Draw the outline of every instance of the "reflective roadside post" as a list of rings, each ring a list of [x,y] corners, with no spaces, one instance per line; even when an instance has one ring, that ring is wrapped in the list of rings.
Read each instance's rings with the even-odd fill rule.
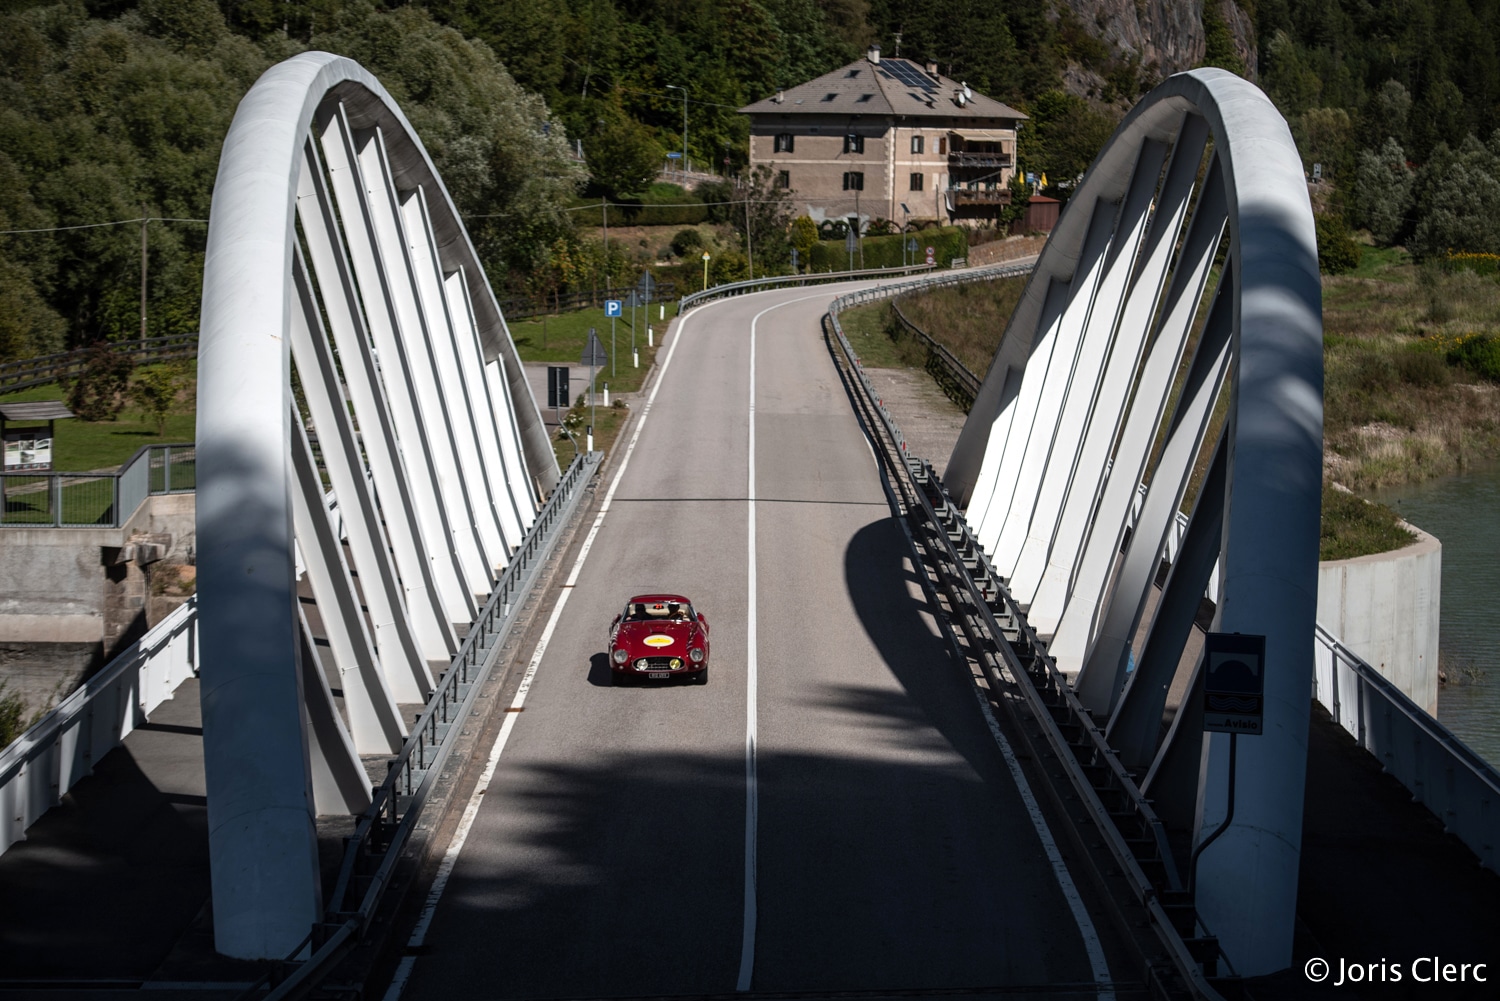
[[[705,250],[702,255],[703,267],[703,290],[706,291],[708,279],[708,264],[710,260],[710,254]]]

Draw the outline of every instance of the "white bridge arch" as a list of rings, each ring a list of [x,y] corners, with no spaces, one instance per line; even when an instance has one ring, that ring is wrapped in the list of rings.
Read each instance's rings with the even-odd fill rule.
[[[1097,721],[1108,719],[1108,738],[1162,812],[1185,811],[1197,844],[1218,827],[1226,812],[1228,737],[1204,739],[1194,695],[1185,699],[1166,742],[1159,735],[1165,702],[1213,567],[1219,567],[1214,630],[1266,635],[1265,734],[1240,740],[1234,823],[1204,852],[1198,870],[1197,907],[1242,976],[1283,969],[1291,959],[1313,659],[1321,485],[1322,369],[1321,295],[1313,219],[1300,158],[1284,120],[1259,88],[1223,70],[1206,69],[1174,75],[1130,112],[1084,177],[1039,259],[946,468],[945,482],[994,566]],[[1197,462],[1208,465],[1192,516],[1153,612],[1148,600]],[[1207,440],[1217,407],[1223,430],[1216,442]],[[1223,269],[1210,289],[1216,257]]]
[[[359,812],[370,804],[371,784],[358,755],[398,751],[407,732],[397,704],[424,702],[459,647],[458,630],[475,618],[560,474],[511,337],[457,212],[413,128],[378,81],[354,61],[325,53],[305,53],[271,68],[243,98],[225,141],[213,198],[205,265],[198,373],[197,528],[203,719],[216,944],[228,956],[285,956],[321,916],[315,816]],[[327,648],[316,645],[297,586],[304,572]],[[340,713],[322,664],[329,659],[343,698]]]

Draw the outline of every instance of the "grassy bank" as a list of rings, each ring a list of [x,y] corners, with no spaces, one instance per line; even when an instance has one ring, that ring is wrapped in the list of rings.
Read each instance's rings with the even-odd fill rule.
[[[65,472],[78,472],[119,468],[140,448],[148,445],[195,441],[196,432],[196,362],[179,363],[180,383],[175,402],[162,428],[135,403],[127,402],[116,420],[91,422],[76,418],[58,421],[55,426],[53,469]],[[0,402],[66,401],[69,393],[63,386],[54,383],[0,395]],[[137,370],[137,374],[164,366],[147,366]]]
[[[1412,540],[1393,511],[1332,489],[1334,482],[1358,492],[1461,472],[1471,466],[1500,459],[1500,281],[1495,277],[1414,265],[1402,249],[1366,249],[1360,267],[1349,275],[1324,278],[1325,437],[1322,560],[1341,559],[1399,548]],[[906,316],[952,350],[973,371],[984,374],[1025,284],[1015,279],[941,290],[902,301]],[[872,366],[920,366],[920,352],[898,335],[884,303],[844,313],[845,326],[865,337],[865,347],[855,346]]]
[[[1500,458],[1500,369],[1491,361],[1500,332],[1500,281],[1464,270],[1453,273],[1412,264],[1402,250],[1366,250],[1359,272],[1324,279],[1325,477],[1358,491],[1449,475]]]

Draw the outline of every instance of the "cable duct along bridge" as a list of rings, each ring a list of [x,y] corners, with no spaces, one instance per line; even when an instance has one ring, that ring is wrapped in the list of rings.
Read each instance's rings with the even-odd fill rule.
[[[1195,880],[1196,936],[1210,928],[1233,972],[1248,977],[1284,968],[1291,960],[1313,664],[1321,483],[1322,415],[1321,298],[1313,220],[1297,151],[1284,120],[1259,89],[1228,72],[1207,68],[1171,77],[1133,109],[1082,180],[1037,264],[950,458],[943,487],[965,522],[960,537],[1002,624],[1037,660],[1058,712],[1071,711],[1098,743],[1093,756],[1170,826],[1194,831],[1195,865],[1177,859],[1183,881]],[[1184,653],[1210,579],[1217,581],[1211,630],[1265,636],[1264,734],[1239,741],[1237,761],[1228,734],[1203,734],[1201,662]],[[1153,588],[1180,509],[1192,497],[1192,515],[1158,597]],[[1160,734],[1170,689],[1184,694],[1168,735]]]
[[[410,825],[410,806],[443,753],[442,736],[489,665],[518,594],[598,458],[579,459],[563,480],[507,328],[452,201],[410,124],[377,80],[353,61],[324,53],[306,53],[268,70],[242,101],[226,139],[215,187],[206,258],[199,361],[198,477],[199,645],[216,948],[230,957],[263,958],[295,955],[324,916],[314,820],[318,814],[364,814],[330,910],[335,921],[364,912],[353,882],[377,891],[390,872],[356,856],[374,841],[387,850]],[[384,785],[373,791],[360,755],[398,756]],[[429,706],[410,733],[397,706],[425,703]]]

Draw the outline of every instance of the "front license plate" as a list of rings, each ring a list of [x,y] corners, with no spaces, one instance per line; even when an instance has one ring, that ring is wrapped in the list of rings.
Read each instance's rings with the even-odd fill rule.
[[[671,677],[670,672],[664,671],[653,671],[648,674],[649,679],[667,679]]]

